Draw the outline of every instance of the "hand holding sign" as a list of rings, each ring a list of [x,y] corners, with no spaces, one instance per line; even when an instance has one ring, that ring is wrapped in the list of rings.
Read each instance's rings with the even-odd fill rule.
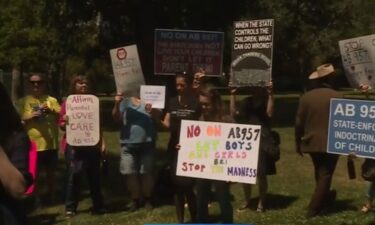
[[[258,154],[260,138],[260,126],[213,122],[195,121],[183,120],[181,123],[180,144],[181,147],[179,151],[177,169],[177,175],[210,179],[248,183],[255,183],[256,179],[258,158]]]

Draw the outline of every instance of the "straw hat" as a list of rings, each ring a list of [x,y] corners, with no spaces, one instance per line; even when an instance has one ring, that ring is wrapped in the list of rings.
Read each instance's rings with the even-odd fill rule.
[[[309,80],[321,78],[326,76],[329,75],[333,74],[335,71],[335,70],[332,64],[328,63],[329,64],[324,64],[317,67],[316,71],[309,75]]]

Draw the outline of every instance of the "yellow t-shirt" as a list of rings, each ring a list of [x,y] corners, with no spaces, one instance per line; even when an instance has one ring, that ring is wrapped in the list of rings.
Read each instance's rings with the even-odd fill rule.
[[[60,111],[60,106],[57,100],[51,96],[45,95],[38,98],[28,95],[23,98],[18,100],[16,104],[18,111],[22,118],[25,117],[30,116],[33,111],[38,110],[40,106],[45,104],[53,111],[50,113],[44,113],[41,117],[32,119],[25,122],[25,128],[27,133],[31,140],[35,141],[38,151],[50,150],[58,148],[58,126],[57,122],[58,118],[58,114]]]

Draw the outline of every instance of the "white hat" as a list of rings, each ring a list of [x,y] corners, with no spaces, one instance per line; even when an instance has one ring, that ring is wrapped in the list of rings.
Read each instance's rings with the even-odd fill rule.
[[[316,71],[309,75],[309,79],[317,79],[334,73],[335,71],[335,70],[332,64],[328,63],[329,64],[324,64],[317,67]]]

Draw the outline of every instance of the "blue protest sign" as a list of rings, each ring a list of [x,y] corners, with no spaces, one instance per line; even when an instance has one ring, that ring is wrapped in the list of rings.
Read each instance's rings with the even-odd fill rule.
[[[340,99],[331,99],[330,109],[329,132],[327,147],[327,152],[346,155],[350,153],[355,153],[358,157],[371,158],[375,158],[375,101],[354,100]]]

